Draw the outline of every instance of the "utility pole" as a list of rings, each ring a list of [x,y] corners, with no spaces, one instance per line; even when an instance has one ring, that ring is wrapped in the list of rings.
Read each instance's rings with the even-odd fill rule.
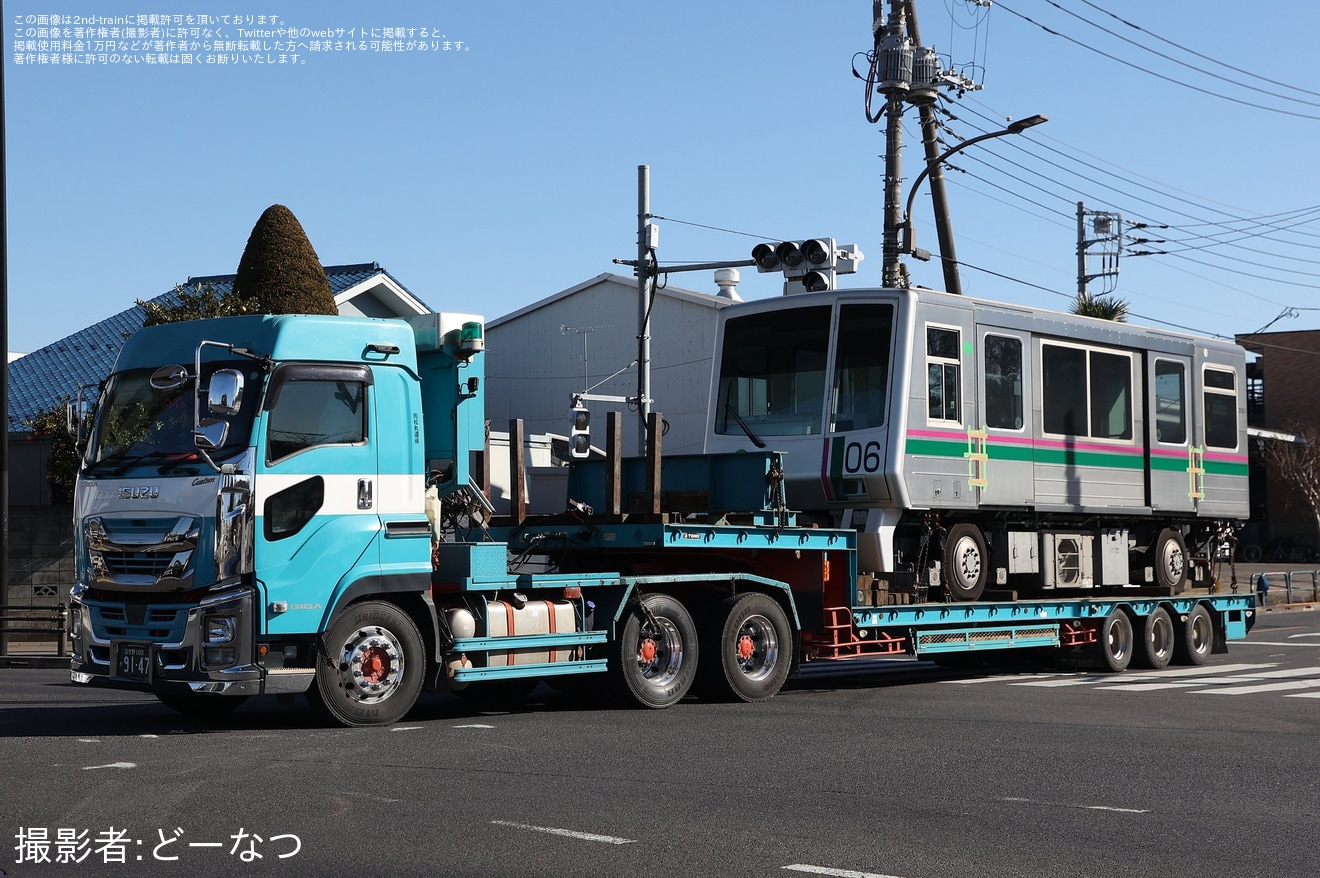
[[[636,270],[638,281],[638,410],[639,419],[638,450],[639,457],[647,454],[647,428],[650,411],[650,323],[651,301],[654,294],[653,231],[656,227],[650,224],[650,170],[648,165],[638,165],[638,216],[637,261]]]
[[[922,45],[915,10],[915,0],[906,0],[905,6],[907,34],[914,48],[912,86],[909,91],[909,101],[918,105],[926,163],[929,170],[929,184],[946,292],[957,295],[962,294],[958,265],[945,187],[945,181],[939,156],[941,151],[938,136],[939,123],[935,111],[935,102],[938,96],[939,63],[934,48]]]
[[[1104,211],[1087,211],[1084,202],[1077,202],[1077,294],[1080,301],[1093,295],[1088,288],[1090,280],[1105,279],[1107,288],[1098,295],[1105,295],[1113,291],[1119,269],[1119,258],[1122,247],[1122,218],[1120,214]],[[1095,267],[1096,271],[1088,271],[1088,267]]]
[[[879,69],[875,88],[886,97],[886,134],[884,216],[882,257],[883,261],[883,287],[907,287],[907,273],[900,259],[900,240],[902,189],[901,163],[903,103],[911,84],[913,69],[912,44],[905,31],[904,0],[891,0],[886,22],[884,0],[873,0],[873,30],[875,63]]]

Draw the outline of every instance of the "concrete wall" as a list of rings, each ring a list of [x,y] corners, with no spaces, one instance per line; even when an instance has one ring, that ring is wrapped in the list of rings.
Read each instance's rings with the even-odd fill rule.
[[[72,506],[52,506],[12,505],[9,510],[9,536],[8,605],[13,606],[45,606],[67,602],[68,592],[74,580]]]

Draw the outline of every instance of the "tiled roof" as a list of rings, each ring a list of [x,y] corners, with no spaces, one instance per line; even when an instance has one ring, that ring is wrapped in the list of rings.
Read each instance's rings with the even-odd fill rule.
[[[108,374],[125,339],[142,327],[145,315],[141,306],[135,306],[20,358],[8,364],[8,430],[12,433],[30,432],[24,423],[39,412],[57,404],[62,396],[73,394],[79,384],[96,385]],[[324,267],[333,294],[337,295],[377,275],[389,273],[374,262]],[[201,277],[190,277],[183,286],[189,289],[198,284],[212,284],[221,294],[232,289],[235,274]],[[149,301],[169,304],[176,296],[171,290]]]

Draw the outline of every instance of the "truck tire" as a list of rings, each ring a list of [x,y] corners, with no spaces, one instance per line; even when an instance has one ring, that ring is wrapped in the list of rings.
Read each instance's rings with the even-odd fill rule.
[[[1186,544],[1181,532],[1173,528],[1165,528],[1160,531],[1150,549],[1149,558],[1154,571],[1155,582],[1158,586],[1168,588],[1175,594],[1182,593],[1187,588],[1189,560]]]
[[[1196,666],[1205,664],[1213,650],[1214,640],[1214,626],[1212,617],[1203,605],[1198,604],[1183,618],[1181,626],[1175,626],[1175,638],[1174,659],[1178,664]]]
[[[210,693],[200,693],[189,690],[155,691],[154,693],[157,699],[165,706],[182,715],[201,718],[216,718],[230,714],[247,701],[248,696],[228,696]]]
[[[610,688],[618,701],[636,706],[656,709],[669,707],[682,699],[692,686],[697,666],[698,648],[696,627],[686,608],[675,598],[662,594],[650,594],[641,599],[648,613],[635,605],[630,607],[623,621],[610,659],[609,676]],[[657,624],[652,627],[647,613]]]
[[[705,658],[700,671],[703,692],[713,698],[749,702],[765,701],[777,694],[787,677],[792,663],[792,631],[784,610],[772,597],[761,593],[746,593],[726,599],[712,609],[706,617],[702,649]]]
[[[964,522],[953,525],[945,536],[943,557],[944,579],[951,598],[955,601],[976,601],[982,594],[988,578],[989,564],[984,536],[976,525]]]
[[[420,633],[408,614],[393,604],[381,601],[368,601],[351,605],[333,622],[322,638],[322,654],[318,660],[315,681],[307,694],[314,706],[331,721],[348,726],[385,725],[399,720],[412,708],[420,692],[425,670],[425,662]]]
[[[1115,608],[1101,623],[1098,640],[1094,647],[1097,664],[1102,671],[1117,673],[1126,669],[1132,660],[1134,639],[1132,623],[1127,614],[1120,608]]]
[[[1140,667],[1159,670],[1167,667],[1172,660],[1176,639],[1173,623],[1167,611],[1161,607],[1155,609],[1152,613],[1138,620],[1135,628],[1138,634],[1136,647],[1132,660]]]

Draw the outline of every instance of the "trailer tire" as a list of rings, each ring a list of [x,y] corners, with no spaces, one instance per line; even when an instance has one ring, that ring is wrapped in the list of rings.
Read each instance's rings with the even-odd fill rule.
[[[185,691],[157,691],[153,693],[163,705],[182,715],[200,718],[216,718],[228,715],[247,701],[248,696],[229,696],[210,693],[201,693],[189,690]]]
[[[768,700],[778,693],[789,673],[792,659],[792,630],[785,612],[773,598],[763,593],[749,592],[728,598],[710,610],[706,618],[701,644],[705,658],[700,670],[703,693],[717,699],[756,702]]]
[[[365,726],[390,724],[402,718],[413,707],[421,690],[425,669],[425,660],[421,637],[416,626],[408,614],[394,604],[382,601],[367,601],[351,605],[336,619],[322,637],[322,653],[318,658],[315,680],[308,692],[309,701],[329,720],[347,726]]]
[[[1098,640],[1095,645],[1097,663],[1102,671],[1117,673],[1126,669],[1132,660],[1134,639],[1132,622],[1126,612],[1116,607],[1101,623]]]
[[[666,708],[680,701],[692,687],[698,661],[698,643],[696,627],[687,609],[675,598],[662,594],[649,594],[640,599],[647,612],[635,604],[631,606],[622,622],[610,659],[608,675],[610,688],[616,699],[625,704],[654,709]],[[648,615],[656,620],[659,630],[651,630]]]
[[[1173,528],[1165,528],[1160,531],[1151,547],[1149,558],[1154,571],[1155,581],[1158,586],[1168,588],[1175,594],[1179,594],[1186,590],[1188,582],[1189,557],[1184,537],[1181,532]]]
[[[1134,662],[1141,667],[1158,670],[1167,667],[1172,660],[1175,646],[1177,640],[1172,619],[1164,608],[1158,607],[1150,614],[1137,620],[1135,627],[1139,633],[1138,646],[1133,655]]]
[[[944,578],[950,597],[955,601],[971,602],[976,600],[982,595],[988,578],[989,564],[985,539],[979,528],[974,524],[963,522],[950,527],[944,539],[943,565],[944,569]]]
[[[1198,604],[1183,617],[1181,626],[1175,626],[1175,638],[1174,659],[1178,664],[1196,666],[1205,664],[1213,650],[1214,638],[1214,623],[1209,611],[1202,605]]]

